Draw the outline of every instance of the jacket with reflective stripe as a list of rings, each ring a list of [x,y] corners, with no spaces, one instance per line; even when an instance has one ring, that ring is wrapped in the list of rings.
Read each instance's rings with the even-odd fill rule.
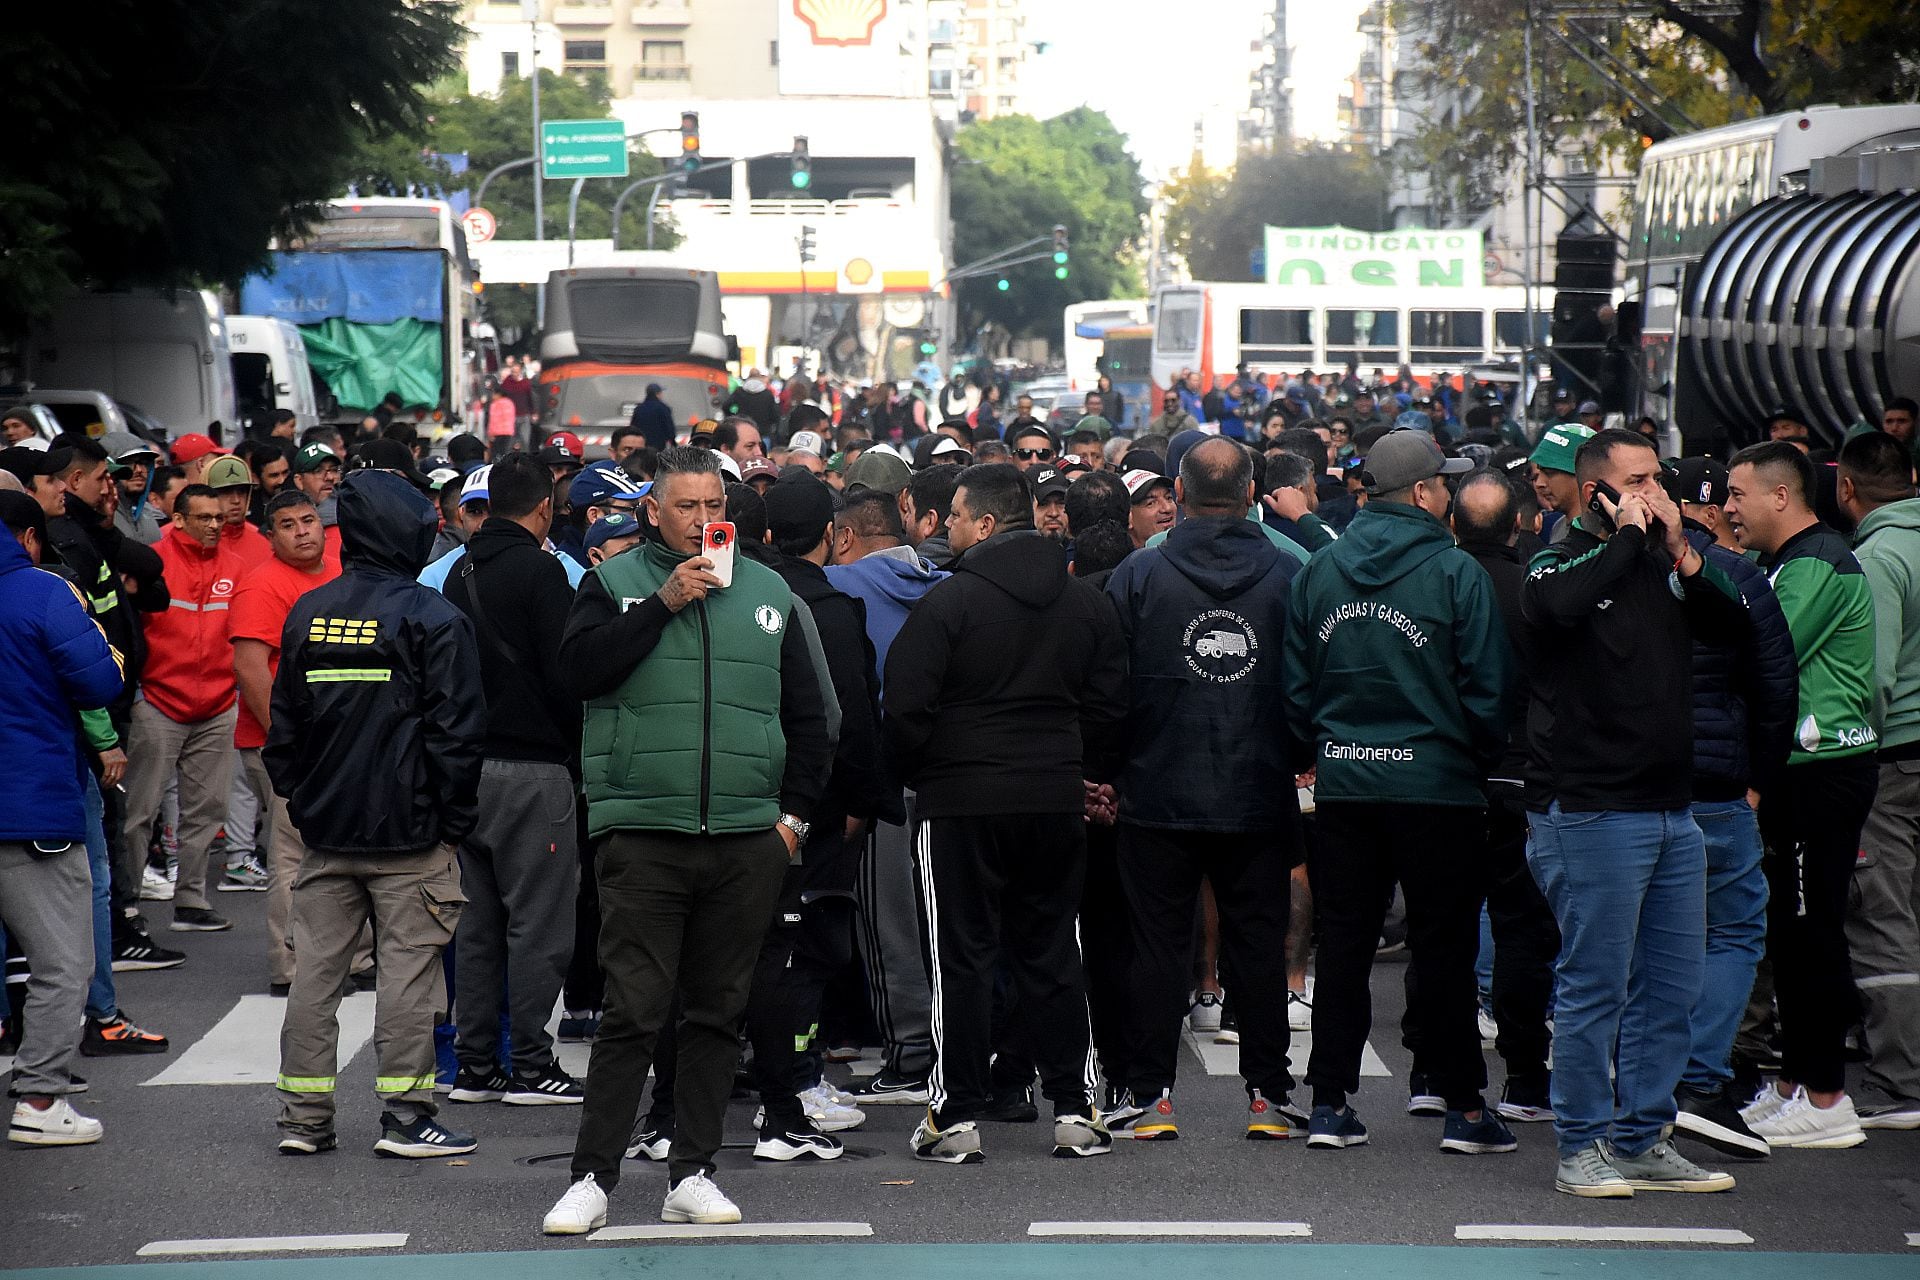
[[[229,606],[244,567],[224,543],[209,551],[178,528],[171,527],[157,546],[171,598],[169,609],[145,617],[145,633],[149,654],[142,678],[142,691],[148,702],[175,722],[192,723],[218,716],[236,703],[236,687],[229,636]]]

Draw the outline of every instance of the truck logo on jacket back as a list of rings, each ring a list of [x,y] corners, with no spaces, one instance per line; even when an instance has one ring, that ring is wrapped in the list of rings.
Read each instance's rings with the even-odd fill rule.
[[[1187,625],[1182,638],[1187,666],[1199,677],[1218,683],[1232,683],[1246,676],[1258,662],[1258,642],[1252,626],[1244,619],[1228,610],[1209,610],[1200,614]]]

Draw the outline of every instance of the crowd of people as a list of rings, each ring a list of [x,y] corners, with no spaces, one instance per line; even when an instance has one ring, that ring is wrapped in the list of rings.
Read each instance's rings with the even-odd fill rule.
[[[0,449],[0,663],[9,693],[0,723],[0,924],[6,929],[14,1143],[98,1142],[104,1126],[75,1108],[75,1054],[166,1053],[169,1039],[119,1005],[115,974],[192,964],[153,936],[230,930],[228,895],[264,895],[263,985],[282,998],[279,1151],[305,1157],[335,1148],[339,1002],[375,989],[379,1153],[420,1159],[473,1152],[482,1104],[579,1107],[568,1189],[542,1220],[552,1235],[600,1227],[628,1159],[666,1164],[666,1222],[739,1221],[713,1174],[745,1043],[759,1160],[836,1159],[870,1106],[922,1107],[911,1154],[930,1163],[979,1163],[990,1123],[1048,1120],[1052,1154],[1081,1159],[1212,1123],[1176,1102],[1182,1032],[1238,1045],[1247,1137],[1337,1151],[1370,1141],[1357,1107],[1376,955],[1406,947],[1408,1112],[1436,1118],[1445,1152],[1513,1153],[1516,1124],[1551,1126],[1557,1190],[1585,1198],[1731,1190],[1735,1176],[1694,1159],[1859,1145],[1871,1130],[1920,1129],[1920,947],[1914,878],[1920,814],[1920,542],[1912,400],[1822,451],[1790,411],[1730,458],[1663,457],[1655,424],[1623,430],[1565,395],[1535,432],[1453,384],[1250,376],[1205,394],[1183,379],[1139,435],[1116,432],[1100,392],[1042,422],[1015,398],[1005,422],[899,408],[885,388],[823,405],[819,387],[744,381],[720,420],[678,427],[644,403],[596,462],[578,437],[451,436],[438,454],[403,417],[371,418],[354,437],[277,420],[230,452],[211,436],[68,435]],[[827,1069],[864,1032],[882,1047],[878,1071],[848,1082]],[[550,1018],[560,1039],[593,1042],[584,1080],[559,1065]],[[1483,1034],[1505,1070],[1491,1091]]]

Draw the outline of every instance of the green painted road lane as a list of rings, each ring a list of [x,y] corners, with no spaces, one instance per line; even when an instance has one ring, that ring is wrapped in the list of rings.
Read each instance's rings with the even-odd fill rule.
[[[1909,1280],[1920,1274],[1920,1259],[1911,1253],[1873,1255],[1695,1250],[1457,1247],[1310,1244],[1252,1245],[1242,1244],[694,1245],[603,1247],[557,1244],[543,1251],[200,1261],[26,1270],[5,1273],[14,1280],[334,1280],[350,1271],[354,1280],[658,1280],[841,1280],[862,1275],[901,1280],[1165,1280],[1170,1276],[1206,1274],[1207,1280],[1567,1280],[1722,1280],[1731,1273],[1745,1280]]]

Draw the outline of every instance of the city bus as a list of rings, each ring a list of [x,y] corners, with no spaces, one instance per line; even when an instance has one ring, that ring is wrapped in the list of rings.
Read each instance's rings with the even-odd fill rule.
[[[586,443],[608,444],[613,428],[629,422],[648,385],[658,383],[679,427],[717,416],[727,390],[730,345],[723,331],[718,273],[665,264],[595,266],[553,270],[545,284],[546,326],[540,341],[542,419],[549,429],[575,431]]]
[[[1088,301],[1070,304],[1063,309],[1063,352],[1068,391],[1081,393],[1094,388],[1100,371],[1097,365],[1106,331],[1115,326],[1135,326],[1146,324],[1149,319],[1148,303],[1145,299]]]
[[[1123,413],[1114,415],[1111,405],[1107,406],[1109,417],[1116,429],[1129,433],[1141,431],[1157,411],[1160,387],[1155,384],[1151,375],[1153,328],[1145,323],[1136,325],[1121,325],[1108,328],[1103,336],[1097,369],[1111,377],[1114,388],[1122,397]]]
[[[299,236],[273,246],[267,271],[246,278],[241,287],[241,312],[289,321],[299,329],[310,366],[328,393],[318,411],[323,422],[356,423],[392,392],[417,419],[448,428],[459,422],[471,397],[471,365],[467,348],[479,311],[474,289],[475,275],[463,230],[446,201],[413,198],[349,197],[327,201],[321,218]]]
[[[1920,104],[1852,107],[1819,106],[1679,136],[1655,144],[1644,153],[1634,194],[1634,216],[1626,250],[1626,273],[1621,295],[1622,336],[1641,346],[1638,412],[1672,423],[1676,319],[1684,277],[1722,230],[1752,207],[1770,198],[1804,192],[1812,160],[1920,141]]]
[[[1259,375],[1289,375],[1304,370],[1337,371],[1351,360],[1366,377],[1376,367],[1391,377],[1403,363],[1423,382],[1473,366],[1517,361],[1528,336],[1526,290],[1518,286],[1411,288],[1270,285],[1258,283],[1194,283],[1165,286],[1155,292],[1150,376],[1155,386],[1168,386],[1189,371],[1199,374],[1205,388],[1246,362]],[[1535,290],[1535,345],[1544,341],[1554,304],[1552,289]]]

